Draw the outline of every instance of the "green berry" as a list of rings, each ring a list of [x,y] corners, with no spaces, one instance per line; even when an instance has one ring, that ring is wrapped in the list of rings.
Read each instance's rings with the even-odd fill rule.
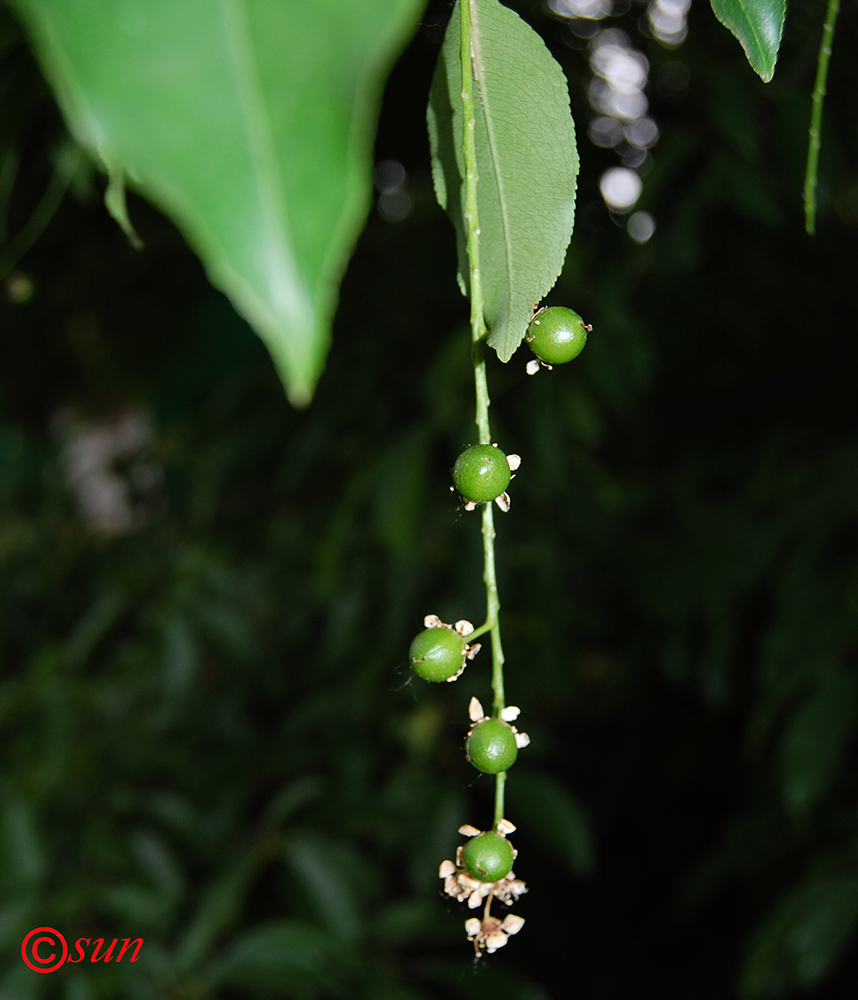
[[[466,644],[460,635],[449,628],[437,627],[426,629],[418,634],[411,643],[409,654],[411,666],[416,674],[426,680],[436,682],[446,681],[455,676],[461,669],[465,661],[466,651]]]
[[[567,363],[577,357],[585,346],[588,333],[591,329],[575,311],[564,307],[547,307],[537,312],[531,321],[526,332],[526,339],[535,355],[540,359],[550,365]]]
[[[509,484],[511,473],[508,459],[502,451],[493,445],[473,445],[460,454],[455,463],[452,472],[453,480],[456,488],[465,499],[477,503],[489,502],[500,496],[506,489]]]
[[[518,750],[514,731],[511,726],[501,720],[490,718],[476,724],[471,731],[466,742],[466,753],[471,763],[479,770],[485,773],[495,774],[508,770],[516,760]]]
[[[486,882],[496,882],[505,877],[512,868],[514,856],[512,845],[500,834],[490,831],[472,838],[464,847],[463,860],[468,872],[476,879]]]

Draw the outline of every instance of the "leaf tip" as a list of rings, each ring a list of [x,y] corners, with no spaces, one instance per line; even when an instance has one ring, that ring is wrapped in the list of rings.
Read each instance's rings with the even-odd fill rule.
[[[313,397],[313,388],[303,383],[298,385],[292,384],[286,386],[287,397],[291,405],[296,409],[306,409],[312,401]]]

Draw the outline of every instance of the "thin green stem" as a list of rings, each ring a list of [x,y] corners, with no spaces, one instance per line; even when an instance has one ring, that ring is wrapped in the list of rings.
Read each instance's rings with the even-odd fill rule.
[[[484,346],[487,333],[485,322],[480,269],[479,223],[477,193],[478,180],[475,132],[476,128],[473,59],[474,49],[474,32],[471,0],[460,0],[462,92],[463,118],[463,148],[465,171],[465,217],[469,266],[470,313],[476,402],[475,420],[481,444],[492,444],[489,415],[490,400],[487,381]],[[503,671],[504,660],[499,621],[500,603],[497,584],[494,547],[495,534],[492,503],[485,503],[482,508],[482,529],[484,564],[483,577],[486,589],[486,620],[478,633],[491,632],[493,713],[497,717],[505,706]],[[494,822],[495,829],[503,817],[506,773],[496,776]]]
[[[499,716],[505,705],[503,669],[504,661],[499,621],[500,603],[497,584],[494,547],[495,533],[493,519],[493,507],[491,503],[485,503],[482,508],[482,526],[484,565],[483,577],[486,589],[487,612],[486,619],[491,625],[493,710],[493,715]]]
[[[504,800],[505,784],[507,776],[507,772],[503,772],[496,775],[495,798],[494,823],[494,828],[497,829],[504,818]]]
[[[829,0],[818,57],[817,70],[812,100],[812,107],[809,131],[809,142],[803,195],[805,210],[805,227],[808,235],[815,235],[816,193],[818,173],[818,162],[821,143],[821,125],[824,99],[826,92],[827,77],[836,21],[839,12],[840,0]]]
[[[481,636],[490,631],[492,627],[492,623],[487,620],[480,626],[466,636],[466,638],[469,644],[471,643]]]

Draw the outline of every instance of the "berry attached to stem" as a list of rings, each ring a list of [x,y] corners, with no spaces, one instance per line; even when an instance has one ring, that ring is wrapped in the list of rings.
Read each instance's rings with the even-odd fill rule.
[[[541,309],[535,314],[526,331],[525,338],[536,357],[548,365],[563,364],[572,360],[580,354],[586,344],[587,336],[592,327],[584,323],[581,317],[574,311],[565,307],[554,306]]]
[[[463,852],[464,865],[471,876],[483,882],[496,882],[504,878],[511,871],[514,859],[513,847],[505,837],[493,831],[487,831],[471,839],[465,846]]]
[[[468,650],[465,642],[461,635],[452,629],[443,626],[427,628],[418,634],[412,642],[409,651],[410,666],[418,676],[428,681],[439,682],[453,680],[464,668]]]
[[[515,732],[510,725],[496,718],[489,718],[477,723],[471,730],[466,740],[466,755],[473,766],[484,773],[495,774],[508,770],[516,760],[518,749]]]
[[[456,460],[452,471],[452,475],[455,486],[465,499],[474,503],[490,502],[501,496],[509,484],[511,476],[510,462],[505,454],[494,445],[474,445],[462,452]]]

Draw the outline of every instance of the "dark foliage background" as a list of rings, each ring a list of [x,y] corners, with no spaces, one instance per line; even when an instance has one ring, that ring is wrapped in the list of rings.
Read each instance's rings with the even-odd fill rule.
[[[658,222],[654,238],[639,246],[600,201],[597,177],[617,156],[588,143],[585,46],[535,4],[520,7],[566,66],[582,144],[579,221],[567,268],[550,301],[573,304],[596,328],[576,365],[528,380],[521,357],[490,370],[495,437],[525,460],[498,534],[509,694],[534,742],[511,773],[507,803],[530,892],[516,908],[528,925],[503,953],[474,966],[461,928],[465,913],[439,896],[437,864],[454,851],[460,822],[486,823],[491,785],[472,776],[461,751],[469,695],[488,696],[485,669],[442,691],[410,680],[406,648],[426,615],[482,618],[478,527],[448,492],[448,467],[473,436],[465,305],[455,286],[453,233],[432,196],[422,114],[446,5],[433,4],[388,85],[376,156],[404,164],[413,211],[398,223],[373,212],[344,282],[330,363],[308,411],[290,410],[263,348],[210,285],[177,233],[140,200],[130,206],[146,250],[135,253],[101,206],[102,179],[81,169],[40,239],[6,279],[0,314],[0,995],[5,999],[365,997],[370,999],[584,996],[597,1000],[655,991],[663,998],[853,997],[858,965],[858,795],[855,739],[858,621],[858,348],[856,344],[858,7],[844,3],[829,79],[817,238],[803,235],[800,198],[809,97],[823,4],[793,4],[776,81],[761,85],[704,3],[693,6],[686,44],[668,51],[639,33],[640,5],[613,19],[650,58],[650,102],[661,129],[639,203]],[[10,17],[3,9],[0,78],[3,239],[20,231],[41,201],[64,140],[57,112]],[[140,961],[33,974],[19,958],[23,934],[45,924],[70,937],[144,937]],[[119,494],[118,522],[81,506],[92,483]],[[667,86],[680,63],[689,70],[686,87]]]

